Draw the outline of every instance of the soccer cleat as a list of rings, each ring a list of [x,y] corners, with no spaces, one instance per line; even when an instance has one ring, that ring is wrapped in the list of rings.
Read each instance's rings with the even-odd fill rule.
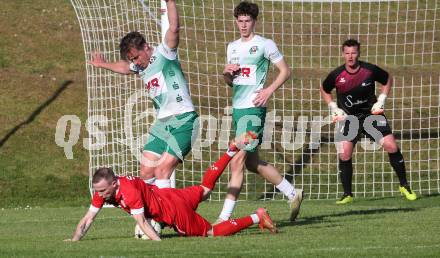
[[[402,195],[405,195],[406,199],[412,201],[417,199],[417,198],[416,194],[412,191],[408,185],[404,185],[406,186],[399,186],[399,189]]]
[[[229,145],[229,149],[228,150],[233,152],[238,151],[245,148],[246,146],[251,144],[252,142],[256,140],[257,136],[253,131],[247,131],[247,132],[242,134],[234,139]]]
[[[267,209],[262,208],[258,208],[256,212],[256,214],[259,218],[259,228],[263,231],[265,230],[263,229],[267,229],[272,233],[277,233],[277,229],[275,224],[274,224],[266,210]]]
[[[218,219],[211,225],[216,225],[226,221],[226,220],[223,219],[219,217],[220,218],[216,218]]]
[[[336,201],[336,204],[341,205],[347,204],[352,202],[353,201],[353,197],[352,196],[348,194],[344,194],[340,200]]]
[[[293,199],[288,201],[291,209],[290,221],[295,221],[299,213],[301,204],[304,196],[304,191],[301,189],[296,189],[295,191],[295,195]]]

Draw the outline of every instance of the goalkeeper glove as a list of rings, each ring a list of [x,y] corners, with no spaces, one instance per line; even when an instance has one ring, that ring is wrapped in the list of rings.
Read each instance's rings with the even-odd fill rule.
[[[378,98],[376,103],[373,106],[371,110],[371,113],[374,115],[380,115],[384,113],[384,106],[385,100],[387,97],[387,95],[382,93],[383,94],[380,94]]]
[[[339,121],[344,120],[347,115],[344,110],[340,109],[335,102],[331,101],[328,105],[328,108],[329,106],[332,117],[332,121],[335,122]]]

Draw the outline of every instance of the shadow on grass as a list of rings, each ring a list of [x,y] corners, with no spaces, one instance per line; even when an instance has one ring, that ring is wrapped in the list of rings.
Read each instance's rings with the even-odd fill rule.
[[[134,234],[132,235],[119,235],[107,236],[109,235],[101,236],[85,237],[82,241],[88,241],[88,240],[92,241],[101,240],[118,240],[133,239],[139,241],[152,241],[149,239],[135,239]],[[165,233],[160,235],[160,238],[163,239],[172,239],[182,237],[184,236],[180,236],[177,232],[170,232],[172,231]]]
[[[412,212],[418,210],[414,208],[392,208],[386,209],[385,207],[380,209],[362,210],[354,210],[340,213],[332,214],[326,214],[322,215],[303,218],[302,220],[293,222],[287,221],[277,221],[276,223],[278,230],[284,227],[295,226],[300,226],[326,222],[326,218],[335,217],[342,217],[356,215],[367,215],[380,214],[392,212]],[[258,235],[262,233],[258,227],[254,226],[249,228],[244,231],[239,233],[241,235]],[[127,239],[133,237],[123,236],[108,236],[100,238],[96,237],[88,238],[89,240],[106,239]],[[180,237],[177,233],[173,232],[168,232],[161,235],[161,239],[170,239]],[[268,232],[266,229],[266,235]]]
[[[22,127],[33,122],[36,117],[48,106],[66,89],[68,85],[69,85],[74,82],[70,80],[67,80],[62,83],[58,89],[54,92],[50,98],[49,98],[33,111],[31,115],[24,121],[17,125],[13,128],[1,139],[0,140],[0,148],[5,144],[8,139],[12,136]]]
[[[362,201],[364,204],[371,205],[367,203],[376,202],[378,202],[394,199],[398,200],[399,196],[401,201],[402,200],[405,202],[409,202],[405,198],[404,196],[400,195],[401,196],[395,195],[397,196],[376,197],[373,197],[363,198]],[[440,196],[440,193],[422,194],[417,193],[417,199],[415,202],[411,201],[410,200],[409,203],[416,203],[421,200]],[[358,204],[362,204],[360,203],[355,203]],[[358,198],[361,199],[362,197]]]
[[[418,199],[417,200],[421,199],[425,199],[429,198],[438,197],[440,196],[440,193],[431,193],[433,194],[425,195],[417,196]]]
[[[419,210],[415,208],[379,208],[381,209],[358,210],[353,210],[340,213],[327,214],[316,216],[306,217],[298,221],[293,222],[287,221],[277,221],[277,227],[280,228],[290,226],[300,226],[326,222],[328,218],[333,218],[350,216],[355,215],[371,215],[387,213],[406,212],[413,212]]]
[[[284,178],[291,183],[293,183],[294,175],[302,175],[304,169],[308,166],[313,155],[319,153],[320,148],[310,149],[308,145],[304,147],[302,155],[297,158],[294,162],[289,161],[290,165],[288,170],[284,172]],[[276,193],[281,192],[274,186],[272,186],[272,190],[267,192],[262,193],[258,200],[271,200],[275,198]],[[276,150],[278,154],[285,152],[277,148]],[[286,157],[280,157],[281,160]],[[321,140],[321,145],[323,142]]]

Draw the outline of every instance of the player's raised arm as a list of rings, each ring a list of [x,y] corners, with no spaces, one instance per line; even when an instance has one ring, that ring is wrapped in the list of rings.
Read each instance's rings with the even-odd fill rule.
[[[161,241],[160,237],[159,237],[154,229],[150,226],[145,218],[145,217],[144,213],[140,213],[138,214],[134,214],[132,215],[141,229],[144,233],[145,235],[149,237],[149,239],[156,241]]]
[[[92,59],[86,62],[89,64],[93,65],[94,67],[107,69],[116,73],[123,74],[132,74],[134,73],[130,70],[130,66],[128,62],[124,60],[120,60],[115,62],[108,62],[101,53],[97,52],[96,52],[92,54]]]
[[[80,221],[77,226],[75,231],[71,239],[67,239],[64,241],[78,241],[82,239],[86,234],[88,230],[92,224],[97,214],[97,212],[94,212],[89,210],[85,215]]]
[[[167,14],[169,23],[169,27],[165,35],[165,43],[169,48],[174,49],[178,47],[179,41],[179,31],[180,29],[179,18],[175,1],[173,0],[165,0],[167,4]]]

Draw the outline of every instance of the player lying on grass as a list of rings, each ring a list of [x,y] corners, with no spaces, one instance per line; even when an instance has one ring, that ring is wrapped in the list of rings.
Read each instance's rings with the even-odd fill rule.
[[[115,176],[111,168],[99,168],[93,176],[92,183],[95,191],[90,208],[80,221],[70,241],[79,241],[87,232],[105,201],[124,210],[132,215],[141,229],[150,239],[159,241],[161,239],[146,219],[151,218],[157,222],[161,222],[173,228],[181,236],[224,236],[231,235],[258,223],[261,230],[267,229],[274,234],[277,230],[269,215],[264,208],[258,208],[256,213],[242,218],[228,220],[218,224],[212,225],[195,211],[199,203],[206,200],[214,187],[216,182],[232,158],[238,151],[254,141],[256,137],[254,133],[248,132],[232,142],[226,152],[212,165],[205,171],[201,185],[188,187],[182,189],[164,188],[160,189],[153,185],[147,184],[138,177]]]

